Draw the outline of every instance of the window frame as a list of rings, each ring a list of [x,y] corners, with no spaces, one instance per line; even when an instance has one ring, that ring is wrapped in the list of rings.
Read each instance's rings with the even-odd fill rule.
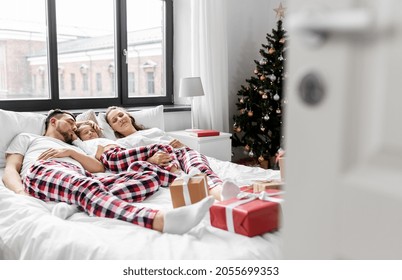
[[[32,99],[6,100],[0,100],[0,109],[19,111],[43,111],[55,108],[71,110],[76,109],[101,108],[105,108],[113,105],[125,107],[129,107],[163,105],[170,105],[174,104],[173,91],[173,0],[161,0],[165,2],[165,31],[163,41],[164,47],[165,81],[165,96],[129,97],[128,86],[128,71],[123,52],[127,47],[127,28],[126,30],[127,17],[126,8],[127,10],[126,0],[114,0],[115,12],[115,69],[116,73],[115,77],[117,97],[99,98],[74,98],[60,99],[58,54],[57,47],[56,12],[56,0],[46,0],[47,7],[48,39],[47,43],[48,53],[48,82],[50,99],[42,99],[38,100]]]

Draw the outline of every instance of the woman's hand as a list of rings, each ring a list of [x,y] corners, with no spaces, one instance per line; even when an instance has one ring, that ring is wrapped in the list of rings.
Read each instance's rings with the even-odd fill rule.
[[[169,144],[170,145],[174,148],[181,148],[186,146],[178,140],[176,139],[172,140]]]
[[[147,161],[153,164],[155,164],[161,166],[166,166],[171,162],[171,158],[169,154],[165,152],[161,151],[158,151],[151,157],[147,159]]]

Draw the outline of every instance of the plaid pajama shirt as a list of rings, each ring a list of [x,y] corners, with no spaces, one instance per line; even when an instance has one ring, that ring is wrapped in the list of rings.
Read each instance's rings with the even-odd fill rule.
[[[63,202],[76,205],[91,216],[119,219],[125,221],[148,228],[152,228],[153,220],[158,210],[151,209],[146,207],[138,207],[130,202],[140,202],[157,191],[159,186],[166,187],[175,179],[175,175],[146,162],[141,161],[133,163],[128,167],[127,171],[119,174],[110,174],[97,176],[87,171],[83,171],[75,165],[70,163],[53,160],[39,161],[32,165],[28,173],[23,182],[25,188],[30,195],[45,201],[54,201]]]
[[[210,189],[222,183],[222,180],[212,170],[209,165],[209,163],[205,156],[194,150],[187,147],[177,149],[173,149],[170,145],[156,144],[145,146],[129,149],[118,147],[113,148],[103,153],[100,160],[105,167],[113,172],[124,172],[132,164],[138,160],[146,160],[160,150],[169,153],[172,157],[172,162],[168,169],[169,170],[173,164],[180,167],[185,173],[189,173],[191,169],[196,168],[207,175],[209,187]]]

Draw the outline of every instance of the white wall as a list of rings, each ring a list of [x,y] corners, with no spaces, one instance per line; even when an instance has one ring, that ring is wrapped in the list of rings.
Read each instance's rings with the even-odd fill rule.
[[[271,33],[273,28],[276,28],[276,13],[272,10],[278,7],[281,1],[285,7],[285,1],[275,0],[209,0],[212,1],[224,1],[227,7],[227,31],[228,53],[228,68],[229,110],[230,127],[232,127],[233,122],[232,118],[236,111],[237,92],[242,84],[245,84],[245,79],[254,75],[253,71],[255,67],[254,59],[260,60],[259,50],[261,49],[261,44],[266,43],[266,34]],[[180,78],[190,75],[191,71],[190,39],[191,26],[190,25],[190,0],[174,0],[174,76],[175,103],[182,104],[189,104],[188,99],[178,99],[178,94]]]
[[[237,108],[235,104],[237,101],[237,93],[241,85],[245,85],[245,80],[254,75],[255,63],[253,61],[262,59],[258,51],[262,48],[261,44],[267,44],[266,34],[271,33],[277,22],[276,14],[273,9],[278,7],[281,2],[284,7],[286,7],[286,1],[274,0],[208,0],[211,1],[224,1],[226,6],[227,20],[228,65],[229,115],[229,130],[233,125],[233,115],[237,113]],[[178,94],[180,78],[190,75],[191,71],[190,34],[191,34],[190,17],[190,0],[174,0],[174,81],[175,103],[180,104],[190,104],[186,98],[178,99]],[[232,159],[235,161],[240,158],[244,157],[243,150],[239,147],[232,150],[234,154]],[[226,131],[230,133],[233,131]]]
[[[175,112],[164,112],[165,131],[171,131],[182,130],[186,129],[191,128],[191,112],[189,111],[177,111]]]

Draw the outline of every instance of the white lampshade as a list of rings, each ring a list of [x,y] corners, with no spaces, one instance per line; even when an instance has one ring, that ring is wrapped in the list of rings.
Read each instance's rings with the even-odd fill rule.
[[[187,78],[182,78],[180,84],[179,97],[187,97],[204,96],[203,86],[202,85],[200,77],[185,77]]]

